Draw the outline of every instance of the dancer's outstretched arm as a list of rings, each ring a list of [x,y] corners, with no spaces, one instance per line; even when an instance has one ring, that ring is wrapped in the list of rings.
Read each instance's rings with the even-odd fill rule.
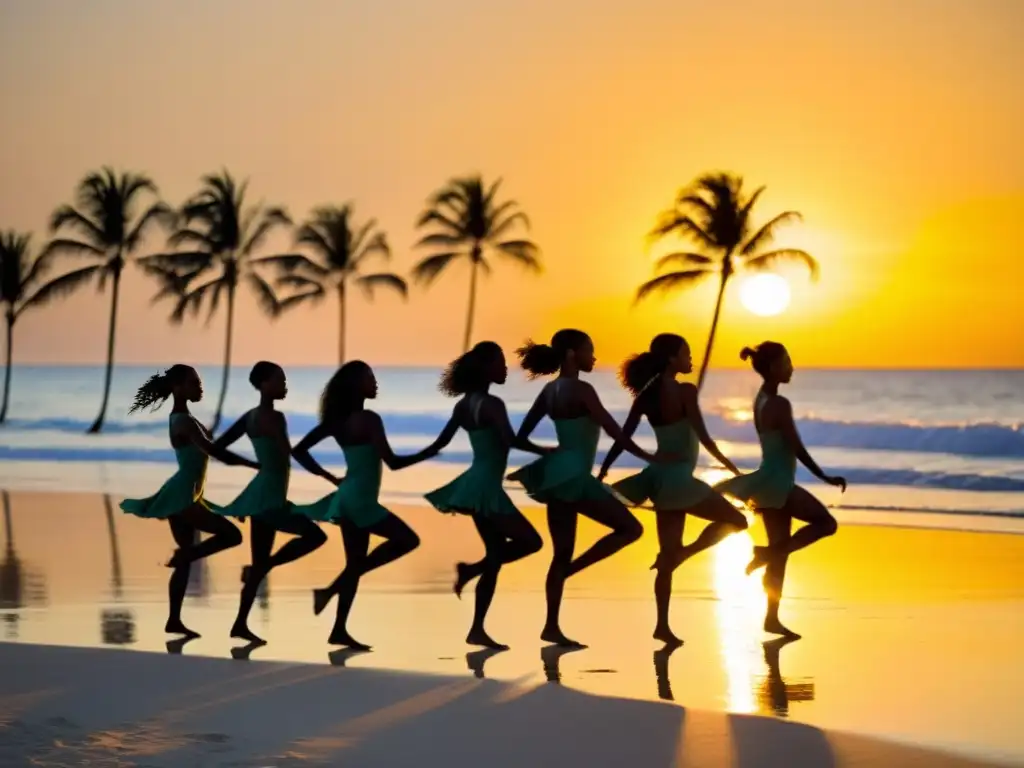
[[[722,453],[715,442],[710,436],[707,430],[699,404],[697,387],[693,384],[688,382],[679,384],[681,396],[687,417],[699,440],[711,456],[720,462],[723,466],[737,476],[739,471],[735,464]]]
[[[582,399],[590,416],[603,430],[626,450],[635,456],[647,462],[659,462],[668,457],[657,457],[641,448],[623,430],[602,404],[596,392],[590,384],[580,381]]]
[[[781,426],[781,430],[788,444],[800,462],[810,470],[812,474],[827,484],[838,486],[845,492],[847,483],[844,477],[827,475],[816,463],[812,458],[804,445],[796,427],[793,416],[791,403],[785,397],[777,396],[773,405],[777,409],[776,414]]]
[[[226,448],[244,436],[246,432],[246,423],[248,416],[248,412],[235,422],[217,438],[213,442],[214,445],[222,449]]]
[[[332,435],[331,431],[321,422],[302,438],[291,450],[291,454],[302,467],[312,474],[324,478],[336,486],[340,484],[341,480],[320,465],[312,456],[310,451],[313,447]]]
[[[624,437],[631,439],[639,425],[640,420],[642,416],[642,408],[639,401],[639,398],[635,398],[621,430]],[[611,448],[608,452],[597,476],[599,480],[603,480],[606,476],[611,467],[621,454],[624,448],[623,444],[619,440],[615,440]]]
[[[516,439],[519,441],[527,440],[543,418],[548,414],[548,406],[547,385],[540,393],[531,406],[524,418],[516,435]]]
[[[507,449],[514,448],[526,452],[542,455],[548,454],[555,450],[553,447],[539,445],[531,441],[528,437],[516,435],[512,427],[505,404],[501,399],[492,396],[484,405],[483,410],[491,422],[496,425],[501,439]]]
[[[227,465],[238,465],[245,466],[258,470],[260,467],[258,463],[240,456],[211,442],[205,432],[199,428],[194,419],[188,419],[181,428],[182,434],[199,449],[209,456]]]
[[[396,471],[434,457],[441,451],[437,446],[438,441],[415,454],[403,456],[399,456],[394,453],[388,441],[382,420],[378,414],[371,412],[365,412],[364,416],[367,420],[367,425],[370,431],[371,441],[382,460],[389,469]]]

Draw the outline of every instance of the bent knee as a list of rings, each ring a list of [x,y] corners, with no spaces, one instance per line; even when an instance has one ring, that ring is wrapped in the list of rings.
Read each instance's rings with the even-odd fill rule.
[[[407,534],[402,538],[403,547],[407,553],[416,549],[420,546],[421,542],[420,536],[411,529],[409,529]]]
[[[310,543],[316,547],[320,547],[327,542],[328,537],[321,527],[315,524],[306,533],[305,538],[310,541]]]
[[[543,546],[543,542],[539,534],[533,532],[529,535],[522,538],[522,548],[526,555],[534,554],[540,551]]]
[[[830,515],[827,518],[822,520],[819,524],[823,536],[832,536],[838,531],[838,524],[835,518]]]
[[[640,539],[643,533],[643,526],[636,518],[631,515],[628,521],[624,521],[622,525],[618,526],[616,530],[617,534],[628,541],[628,543],[632,543]]]
[[[748,520],[739,510],[735,510],[735,515],[730,516],[730,518],[726,521],[731,525],[736,528],[736,532],[747,530],[749,526]]]
[[[233,524],[229,524],[229,526],[224,528],[220,535],[226,544],[233,547],[241,545],[243,541],[243,535],[241,529]]]

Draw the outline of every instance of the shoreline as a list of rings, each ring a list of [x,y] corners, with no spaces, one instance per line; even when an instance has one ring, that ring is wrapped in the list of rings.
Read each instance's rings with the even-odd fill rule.
[[[0,663],[6,671],[0,683],[0,763],[50,765],[92,762],[172,768],[197,765],[296,767],[347,764],[366,766],[490,766],[497,768],[527,765],[646,766],[765,768],[772,766],[791,768],[989,768],[1007,764],[765,717],[711,712],[658,703],[597,696],[527,678],[505,684],[487,680],[347,668],[345,654],[334,654],[331,666],[265,662],[0,643]]]

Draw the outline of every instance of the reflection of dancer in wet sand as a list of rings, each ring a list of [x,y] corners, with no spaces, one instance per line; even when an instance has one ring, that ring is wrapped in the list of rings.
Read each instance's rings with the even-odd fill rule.
[[[836,532],[838,523],[816,498],[795,483],[797,459],[823,482],[846,489],[846,481],[843,477],[827,475],[813,460],[804,446],[795,425],[790,401],[778,393],[779,384],[790,383],[794,367],[783,344],[766,340],[754,349],[743,348],[741,359],[750,359],[754,370],[765,380],[754,401],[753,416],[762,450],[762,463],[756,471],[722,482],[716,489],[749,505],[762,515],[768,536],[768,546],[755,546],[753,559],[747,567],[747,574],[766,566],[764,583],[768,598],[768,607],[764,625],[765,631],[787,636],[798,636],[782,624],[778,616],[787,559],[790,554]],[[793,518],[808,523],[791,536],[790,527]]]
[[[389,445],[380,415],[364,408],[365,400],[377,397],[377,382],[370,366],[361,361],[351,361],[340,368],[329,381],[322,395],[319,423],[292,449],[296,460],[312,473],[325,478],[337,485],[337,490],[314,504],[294,507],[296,511],[318,521],[336,522],[341,528],[346,558],[345,568],[330,586],[314,591],[314,613],[320,614],[334,595],[338,597],[337,615],[329,640],[331,644],[366,649],[370,647],[355,640],[347,631],[347,621],[362,575],[404,556],[419,546],[419,538],[403,521],[378,502],[383,462],[392,470],[397,470],[430,458],[438,452],[433,446],[411,456],[396,456]],[[309,453],[310,449],[328,437],[334,437],[344,453],[346,468],[345,478],[340,481],[316,462]],[[370,534],[385,538],[384,542],[368,553]]]
[[[163,373],[152,376],[138,391],[129,412],[158,407],[169,398],[173,398],[173,406],[169,418],[169,433],[179,469],[153,496],[143,499],[125,499],[120,504],[122,511],[142,517],[167,520],[178,547],[167,564],[172,570],[168,588],[170,609],[165,631],[169,633],[199,636],[183,624],[180,614],[187,586],[191,563],[242,543],[242,535],[234,524],[214,512],[215,507],[203,498],[208,458],[213,457],[227,464],[248,466],[259,470],[259,465],[214,445],[205,429],[189,413],[188,402],[199,402],[204,394],[198,372],[186,365],[176,364]],[[194,534],[196,530],[213,534],[205,540],[194,544]]]
[[[467,643],[498,649],[508,648],[489,637],[484,627],[486,616],[494,595],[501,567],[541,550],[542,542],[534,527],[512,503],[502,486],[510,448],[515,447],[543,455],[551,451],[515,437],[503,401],[489,392],[490,384],[503,384],[507,377],[507,366],[501,347],[493,342],[482,342],[452,363],[441,377],[440,389],[445,395],[461,398],[455,406],[450,420],[432,448],[444,448],[459,428],[466,430],[473,450],[473,459],[469,468],[450,483],[425,495],[427,499],[437,510],[471,515],[485,547],[485,554],[481,561],[457,564],[454,590],[457,596],[471,580],[478,577],[473,623],[466,639]]]
[[[286,377],[282,368],[274,363],[261,360],[251,369],[249,381],[260,393],[260,404],[240,418],[214,442],[215,447],[226,448],[244,435],[249,436],[261,469],[238,497],[226,507],[219,510],[223,515],[250,519],[251,565],[244,568],[238,613],[231,630],[231,636],[257,643],[265,642],[249,629],[247,621],[262,582],[272,569],[300,558],[314,551],[326,541],[326,536],[315,523],[305,516],[294,513],[287,500],[290,471],[290,446],[285,418],[274,406],[275,401],[285,398],[287,391]],[[288,533],[296,537],[272,554],[276,532]]]
[[[624,448],[645,461],[657,460],[627,437],[601,403],[593,386],[579,380],[579,373],[592,371],[595,363],[593,343],[588,335],[578,330],[564,329],[555,333],[550,345],[529,342],[518,351],[522,367],[533,377],[558,373],[557,378],[545,386],[529,410],[519,430],[519,439],[526,439],[544,416],[549,416],[554,423],[558,439],[558,449],[510,474],[509,479],[521,482],[530,497],[547,505],[548,524],[553,546],[553,556],[546,580],[547,616],[541,639],[554,644],[571,646],[580,644],[565,636],[558,624],[565,580],[613,554],[641,537],[643,529],[635,517],[592,473],[600,433],[603,428],[613,439],[620,440]],[[573,560],[578,514],[582,514],[612,530],[586,551]]]
[[[653,637],[670,645],[683,642],[670,630],[668,618],[673,572],[684,561],[719,542],[730,533],[746,529],[747,523],[743,514],[707,485],[693,476],[701,444],[728,469],[737,474],[735,466],[721,452],[708,434],[698,403],[697,390],[693,384],[676,382],[675,376],[692,372],[691,352],[685,340],[676,334],[662,334],[653,338],[648,351],[632,357],[623,364],[619,377],[635,398],[622,432],[631,438],[643,415],[652,424],[659,453],[674,453],[680,458],[676,462],[653,464],[615,484],[614,489],[632,503],[638,505],[651,500],[656,511],[660,552],[656,562],[655,594],[658,620]],[[696,540],[685,547],[682,542],[686,514],[710,521]],[[618,441],[607,454],[598,477],[602,480],[622,450]]]
[[[780,667],[780,653],[783,648],[798,638],[783,636],[763,643],[763,656],[768,669],[768,674],[761,683],[756,692],[759,705],[762,712],[788,718],[790,703],[813,701],[815,697],[815,683],[808,681],[790,684],[783,678]]]

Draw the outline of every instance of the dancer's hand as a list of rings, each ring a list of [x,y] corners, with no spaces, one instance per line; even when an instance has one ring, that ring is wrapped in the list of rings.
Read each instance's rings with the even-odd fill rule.
[[[845,493],[847,487],[847,483],[846,479],[840,476],[829,476],[824,479],[828,484],[842,488],[841,491]]]

